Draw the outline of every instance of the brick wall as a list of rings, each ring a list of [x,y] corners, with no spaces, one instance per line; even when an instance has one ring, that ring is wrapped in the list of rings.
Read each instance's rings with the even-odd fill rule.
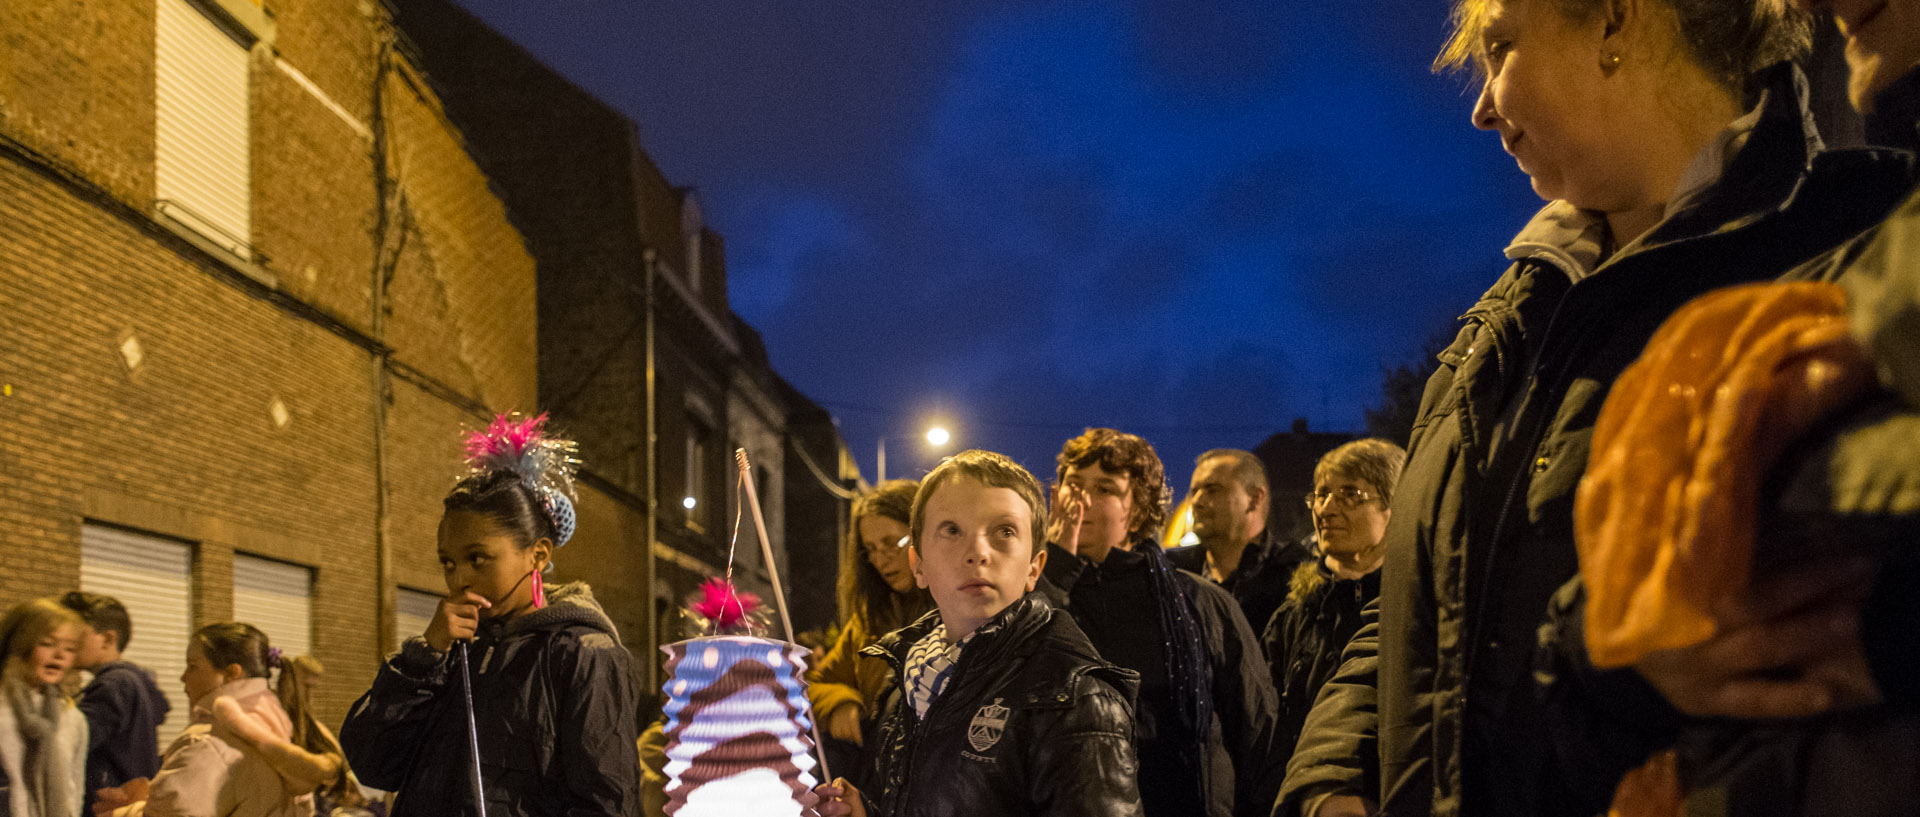
[[[153,0],[36,0],[0,4],[0,32],[7,32],[0,48],[0,122],[8,136],[75,168],[124,201],[144,203],[154,195],[153,160],[155,10]]]
[[[196,620],[219,620],[231,615],[231,553],[237,549],[316,567],[315,645],[331,671],[320,704],[329,717],[343,713],[352,691],[369,680],[376,649],[361,600],[374,595],[372,472],[366,441],[371,427],[368,354],[360,347],[309,323],[288,318],[282,309],[207,268],[212,262],[11,159],[0,163],[0,246],[9,247],[6,275],[0,275],[0,312],[5,314],[4,378],[13,386],[3,446],[0,545],[11,568],[0,579],[0,597],[10,602],[77,584],[82,520],[109,522],[198,542]],[[129,373],[116,348],[130,332],[145,349],[143,366]],[[292,417],[284,428],[271,420],[268,403],[278,398]]]
[[[153,3],[111,2],[0,4],[0,167],[0,417],[0,604],[71,587],[78,582],[81,528],[91,520],[194,542],[194,618],[203,623],[232,615],[232,556],[246,552],[314,568],[313,650],[329,669],[318,694],[320,714],[334,724],[367,685],[391,637],[380,624],[394,585],[441,590],[434,550],[440,499],[459,472],[459,433],[483,420],[478,406],[529,408],[537,389],[534,266],[504,208],[430,91],[398,69],[379,71],[379,20],[356,0],[275,2],[276,37],[252,56],[253,241],[275,286],[258,283],[152,220]],[[385,312],[375,315],[376,255],[389,247]],[[144,353],[138,369],[129,369],[119,349],[131,337]],[[389,179],[383,183],[372,133],[384,133]],[[378,542],[389,544],[392,572],[382,584]],[[383,223],[379,192],[383,184],[397,195]]]

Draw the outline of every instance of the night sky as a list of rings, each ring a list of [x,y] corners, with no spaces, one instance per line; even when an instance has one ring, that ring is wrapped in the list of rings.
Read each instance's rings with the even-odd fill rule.
[[[1405,2],[694,2],[462,0],[466,6],[563,74],[638,121],[644,146],[674,184],[697,187],[707,224],[725,237],[734,309],[763,333],[776,370],[834,414],[867,479],[873,479],[875,438],[887,435],[890,476],[933,464],[918,434],[935,421],[954,430],[954,446],[1003,450],[1049,479],[1058,445],[1086,425],[1112,425],[1152,440],[1181,493],[1201,450],[1251,446],[1303,416],[1314,430],[1358,430],[1387,366],[1414,361],[1426,339],[1445,330],[1505,268],[1500,252],[1539,203],[1495,136],[1471,128],[1468,78],[1428,71],[1445,31],[1444,1]]]

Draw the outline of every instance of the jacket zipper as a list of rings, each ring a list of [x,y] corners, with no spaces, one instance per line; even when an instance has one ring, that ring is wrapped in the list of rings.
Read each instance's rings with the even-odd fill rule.
[[[957,662],[947,685],[929,706],[926,717],[919,717],[916,713],[902,753],[905,762],[897,793],[897,804],[905,804],[910,802],[908,798],[911,789],[918,747],[925,729],[932,721],[940,701],[958,690],[965,671],[969,666],[963,649],[961,661]],[[895,672],[904,674],[904,660]],[[912,706],[910,698],[902,703],[911,710]],[[910,691],[903,689],[904,694],[911,695]]]
[[[1528,434],[1513,439],[1526,442],[1522,459],[1509,481],[1503,500],[1498,507],[1493,529],[1487,543],[1487,553],[1483,561],[1469,614],[1485,610],[1490,583],[1497,555],[1522,484],[1531,482],[1526,461],[1534,455],[1543,439],[1547,420],[1536,411],[1529,421]],[[1465,694],[1481,643],[1478,632],[1469,632],[1467,644],[1467,653],[1462,672],[1463,707]],[[1542,338],[1541,350],[1546,350],[1572,291],[1571,287],[1555,307]],[[1544,405],[1554,405],[1553,397],[1563,391],[1566,371],[1564,366],[1550,389],[1546,391]],[[1531,380],[1538,383],[1546,363],[1544,358],[1535,362]],[[1584,336],[1583,332],[1574,337],[1576,351]],[[1535,257],[1543,263],[1553,264],[1555,259]],[[1525,400],[1528,396],[1521,394],[1518,399]]]
[[[1530,482],[1529,470],[1524,459],[1510,481],[1487,545],[1488,551],[1479,578],[1479,587],[1474,592],[1473,610],[1484,610],[1489,580],[1492,574],[1496,556],[1522,482]],[[1572,283],[1555,308],[1542,337],[1541,350],[1547,349],[1566,306],[1577,290],[1580,282],[1591,276],[1576,278],[1569,276]],[[1531,422],[1531,433],[1526,436],[1528,458],[1534,455],[1543,439],[1546,425],[1551,418],[1536,415]],[[1713,237],[1718,233],[1690,236],[1665,243],[1657,247],[1642,247],[1634,252],[1636,256],[1656,249],[1663,250],[1686,246]],[[1478,633],[1469,633],[1466,658],[1462,672],[1463,693],[1479,648]],[[1563,393],[1571,370],[1572,358],[1568,356],[1568,361],[1559,372],[1552,388],[1546,392],[1548,405],[1554,405],[1553,397]],[[1593,322],[1581,323],[1580,331],[1574,337],[1574,349],[1578,350]],[[1534,364],[1533,374],[1536,383],[1544,367],[1544,356]],[[1550,254],[1537,254],[1531,257],[1542,263],[1555,263]]]

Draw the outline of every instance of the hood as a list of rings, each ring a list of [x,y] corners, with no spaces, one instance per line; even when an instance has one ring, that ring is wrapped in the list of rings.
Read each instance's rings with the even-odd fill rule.
[[[284,739],[291,735],[292,727],[291,721],[274,691],[270,687],[266,678],[256,677],[247,677],[223,685],[192,703],[192,723],[214,723],[213,703],[220,697],[230,697],[244,709],[264,721]]]
[[[157,679],[151,671],[129,661],[122,660],[109,663],[103,666],[94,674],[96,679],[111,674],[127,673],[138,681],[134,684],[145,701],[162,720],[171,709],[171,704],[159,687]]]
[[[1534,258],[1548,261],[1576,281],[1591,273],[1599,264],[1607,236],[1606,222],[1603,216],[1595,211],[1583,210],[1565,201],[1556,200],[1543,207],[1520,232],[1506,249],[1504,255],[1511,260]]]
[[[511,636],[528,632],[556,630],[575,626],[583,626],[606,633],[617,641],[619,637],[615,627],[585,582],[567,582],[548,586],[545,591],[548,606],[515,617],[504,624],[503,636]]]

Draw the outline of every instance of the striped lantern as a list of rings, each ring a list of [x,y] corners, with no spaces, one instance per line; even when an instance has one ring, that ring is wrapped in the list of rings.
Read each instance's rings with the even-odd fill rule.
[[[690,639],[661,647],[668,656],[666,694],[667,814],[676,817],[735,817],[739,815],[787,815],[814,817],[816,804],[811,713],[802,676],[807,649],[789,643],[747,636],[719,636]]]

